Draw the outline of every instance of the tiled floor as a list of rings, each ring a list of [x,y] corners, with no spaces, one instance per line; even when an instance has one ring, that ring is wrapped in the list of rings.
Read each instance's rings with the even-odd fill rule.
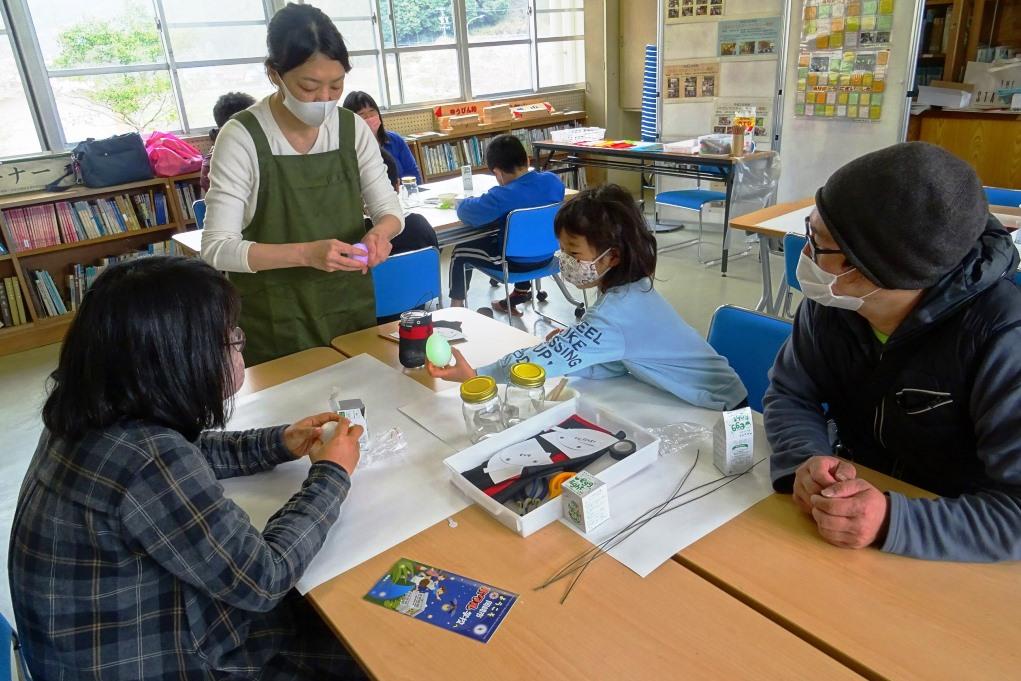
[[[19,487],[41,431],[40,408],[44,399],[46,379],[56,366],[60,345],[53,345],[14,355],[0,357],[0,431],[4,436],[6,453],[0,460],[0,562],[6,569],[8,539]],[[732,261],[727,278],[720,277],[718,266],[708,269],[697,262],[694,247],[689,247],[661,255],[655,285],[689,323],[704,335],[714,310],[724,302],[752,308],[757,302],[761,285],[756,247],[749,256]],[[574,321],[573,307],[568,304],[552,282],[548,282],[549,301],[540,307],[546,314],[566,322]],[[491,299],[502,295],[502,288],[492,289],[484,279],[477,277],[469,293],[469,306],[473,309],[489,305]],[[526,308],[525,316],[514,320],[515,325],[544,334],[549,327]],[[0,578],[0,610],[10,619],[11,611],[8,580]],[[660,242],[665,245],[687,238],[684,232],[660,235]],[[719,252],[719,234],[707,234],[707,240],[715,239],[715,245],[706,246],[706,254]],[[773,272],[779,271],[780,259],[773,259]],[[734,239],[733,249],[739,250],[742,239]]]

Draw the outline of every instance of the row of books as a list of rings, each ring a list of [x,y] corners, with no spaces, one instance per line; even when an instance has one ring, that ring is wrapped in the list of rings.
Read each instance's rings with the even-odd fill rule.
[[[108,267],[117,263],[153,255],[181,255],[180,246],[175,242],[169,240],[148,245],[145,249],[121,255],[102,258],[95,264],[90,265],[78,263],[71,265],[71,273],[65,277],[65,290],[59,290],[51,273],[45,270],[31,271],[31,279],[35,289],[30,289],[36,309],[43,317],[59,316],[77,310],[86,292],[100,274]]]
[[[492,137],[471,137],[440,144],[429,145],[421,147],[421,152],[425,175],[431,175],[450,172],[460,169],[464,165],[479,167],[484,166],[484,154]]]
[[[426,141],[420,146],[424,174],[429,175],[448,173],[458,170],[466,164],[480,169],[485,166],[485,152],[493,136],[479,135],[436,144]],[[509,132],[521,140],[529,156],[532,156],[532,142],[549,139],[551,131],[571,128],[574,124],[567,122],[544,127],[520,128]]]
[[[64,201],[3,210],[3,214],[12,240],[11,247],[16,252],[76,242],[168,224],[169,220],[166,198],[163,192],[156,190],[143,193],[127,194],[90,200]]]
[[[194,202],[199,198],[197,185],[187,182],[177,182],[176,187],[182,209],[182,214],[193,220],[195,219],[193,207]]]
[[[14,277],[3,278],[0,287],[0,326],[5,327],[19,326],[31,321],[25,307],[18,279]]]

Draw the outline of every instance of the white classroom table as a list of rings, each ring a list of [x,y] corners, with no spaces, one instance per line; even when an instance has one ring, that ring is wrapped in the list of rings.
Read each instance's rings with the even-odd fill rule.
[[[402,204],[405,214],[417,213],[425,217],[436,232],[441,247],[480,237],[493,232],[482,232],[466,229],[458,218],[454,208],[442,209],[436,205],[437,196],[444,193],[463,194],[462,178],[458,177],[420,185],[419,201],[408,204]],[[172,239],[185,249],[186,254],[195,255],[200,254],[203,229],[196,229],[172,235]],[[473,195],[478,196],[498,185],[495,176],[488,174],[473,174]]]

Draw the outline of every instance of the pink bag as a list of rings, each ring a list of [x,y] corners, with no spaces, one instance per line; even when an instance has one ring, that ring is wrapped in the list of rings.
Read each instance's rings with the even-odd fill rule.
[[[170,177],[199,171],[202,163],[202,154],[197,148],[182,140],[174,134],[154,131],[145,142],[145,147],[153,170],[158,177]]]

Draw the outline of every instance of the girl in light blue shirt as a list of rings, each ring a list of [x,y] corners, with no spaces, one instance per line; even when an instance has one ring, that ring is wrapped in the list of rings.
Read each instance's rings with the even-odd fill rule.
[[[567,375],[598,379],[628,375],[662,389],[695,406],[725,411],[744,405],[748,393],[732,367],[694,330],[652,286],[657,257],[655,240],[630,194],[618,185],[608,184],[583,191],[562,206],[553,224],[561,249],[558,253],[563,278],[580,288],[598,287],[600,297],[576,326],[549,335],[544,343],[512,353],[489,365],[474,370],[455,348],[456,365],[443,368],[428,364],[431,376],[461,382],[477,375],[490,375],[500,383],[507,382],[509,367],[518,362],[531,362],[543,367],[547,376]]]

